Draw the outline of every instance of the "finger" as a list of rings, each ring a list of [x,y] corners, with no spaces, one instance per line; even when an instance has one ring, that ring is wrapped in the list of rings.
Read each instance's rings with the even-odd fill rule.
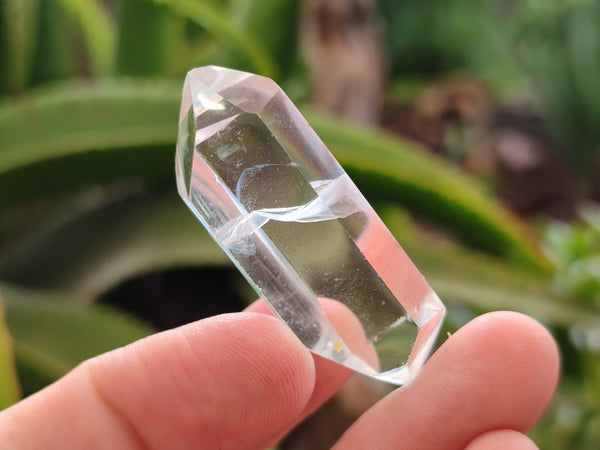
[[[546,330],[532,319],[517,313],[499,312],[484,315],[472,321],[452,336],[432,357],[411,385],[395,391],[362,416],[342,437],[338,443],[338,448],[377,448],[462,449],[472,440],[486,431],[504,428],[525,431],[538,418],[551,397],[557,382],[559,359],[555,342]]]
[[[465,450],[504,450],[508,449],[513,450],[535,450],[538,448],[534,442],[528,437],[519,431],[503,429],[505,430],[496,430],[485,433],[476,438],[467,446]]]
[[[16,448],[28,448],[27,443],[36,440],[29,448],[247,448],[262,447],[269,436],[291,423],[306,406],[314,387],[314,365],[310,354],[287,328],[276,319],[263,314],[238,313],[214,317],[151,337],[84,363],[62,380],[0,415],[0,433],[11,438]]]
[[[376,364],[377,357],[373,347],[367,342],[362,326],[354,314],[340,302],[325,298],[319,298],[319,302],[329,320],[346,344],[357,354],[372,364]],[[315,389],[302,416],[305,417],[315,410],[335,393],[348,379],[353,372],[349,369],[323,357],[313,354],[316,372]],[[246,311],[258,312],[270,315],[274,315],[265,302],[261,298],[248,307]]]
[[[377,359],[373,348],[367,341],[362,328],[356,317],[349,309],[339,302],[321,297],[319,301],[329,320],[348,346],[365,359],[372,363]],[[326,401],[345,383],[353,372],[349,369],[313,353],[315,368],[315,385],[313,393],[307,405],[294,424],[290,425],[289,429],[307,417]],[[261,298],[248,307],[245,311],[259,312],[265,314],[273,314],[265,302]]]

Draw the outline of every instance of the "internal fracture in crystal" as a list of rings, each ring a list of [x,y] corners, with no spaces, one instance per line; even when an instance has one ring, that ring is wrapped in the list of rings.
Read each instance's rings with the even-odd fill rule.
[[[405,384],[411,381],[425,361],[436,339],[445,311],[443,305],[357,188],[286,95],[272,80],[256,75],[208,65],[189,72],[184,85],[176,160],[178,190],[182,198],[259,294],[264,297],[272,309],[310,350],[362,373],[396,384]],[[365,356],[364,351],[349,346],[325,315],[319,301],[336,301],[353,316],[362,329],[361,338],[375,350],[376,358]]]

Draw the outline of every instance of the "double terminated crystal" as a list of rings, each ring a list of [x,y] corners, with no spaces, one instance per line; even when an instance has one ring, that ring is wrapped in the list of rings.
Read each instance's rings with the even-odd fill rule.
[[[212,66],[192,70],[187,76],[183,92],[176,161],[179,194],[260,295],[265,298],[273,310],[311,351],[363,373],[396,384],[406,384],[416,375],[432,348],[445,312],[443,305],[350,179],[286,95],[272,80],[256,75]],[[322,308],[325,303],[346,318],[335,326],[327,319]]]

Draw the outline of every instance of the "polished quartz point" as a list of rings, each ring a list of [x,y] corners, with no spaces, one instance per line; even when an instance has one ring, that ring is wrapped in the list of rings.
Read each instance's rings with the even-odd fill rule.
[[[315,353],[362,373],[399,385],[410,383],[424,363],[433,346],[445,312],[444,306],[345,172],[282,90],[270,79],[252,74],[214,66],[190,70],[185,81],[180,117],[176,159],[177,185],[182,198],[255,289],[308,349]],[[338,308],[336,325],[329,321],[322,308]]]

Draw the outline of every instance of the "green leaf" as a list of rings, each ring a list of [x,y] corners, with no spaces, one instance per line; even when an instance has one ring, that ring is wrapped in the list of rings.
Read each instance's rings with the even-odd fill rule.
[[[0,266],[2,277],[23,283],[63,290],[87,299],[88,302],[126,280],[145,273],[177,266],[230,266],[225,253],[219,249],[196,219],[185,207],[173,190],[160,194],[148,193],[130,196],[113,203],[99,204],[97,209],[80,214],[52,229],[42,226],[42,236],[31,236],[30,245],[14,253],[16,257],[5,259]],[[448,241],[421,235],[396,206],[388,206],[380,210],[381,215],[405,250],[445,301],[467,305],[479,311],[510,309],[530,314],[548,324],[566,326],[577,323],[600,319],[592,309],[569,299],[557,297],[551,288],[550,279],[542,274],[529,272],[484,254],[472,252]]]
[[[97,355],[122,346],[149,335],[153,332],[151,328],[125,315],[114,310],[96,305],[86,305],[77,299],[66,297],[60,294],[33,291],[3,284],[2,291],[5,298],[7,323],[16,343],[17,360],[25,393],[30,393],[55,380],[83,361]]]
[[[231,14],[235,23],[244,34],[261,43],[272,59],[277,62],[284,72],[289,72],[297,58],[297,47],[300,6],[300,0],[281,1],[277,0],[236,0],[230,6]]]
[[[2,296],[0,296],[0,410],[4,409],[9,406],[17,402],[21,396],[21,391],[16,371],[14,356],[13,344],[12,339],[6,327],[4,307]]]
[[[77,26],[64,10],[59,3],[52,0],[41,0],[38,40],[33,70],[33,84],[40,84],[68,77],[77,74],[76,43],[80,42]]]
[[[172,189],[166,193],[151,193],[145,196],[132,196],[121,201],[107,204],[64,223],[52,230],[42,227],[40,236],[32,235],[15,251],[7,257],[0,258],[0,278],[27,285],[63,290],[84,298],[92,299],[125,280],[140,274],[180,265],[207,265],[216,266],[229,265],[229,260],[208,235]]]
[[[183,42],[183,31],[179,25],[183,22],[177,17],[173,16],[168,8],[143,0],[120,0],[118,4],[118,45],[115,72],[120,75],[143,76],[154,76],[168,73],[173,54],[178,44]]]
[[[480,312],[503,310],[517,311],[529,315],[546,324],[567,327],[577,323],[582,323],[600,325],[600,315],[596,310],[575,304],[554,294],[530,292],[505,284],[495,284],[479,282],[471,277],[450,277],[444,274],[428,275],[428,280],[433,288],[445,302],[458,304],[472,308]]]
[[[46,354],[44,350],[17,341],[14,346],[15,348],[15,358],[18,378],[22,387],[24,397],[32,394],[42,389],[65,375],[72,367],[61,362],[53,356]]]
[[[106,168],[105,182],[114,170],[114,180],[128,175],[119,166],[139,163],[129,176],[139,180],[149,176],[165,180],[172,179],[173,167],[171,162],[175,144],[179,101],[178,89],[169,84],[146,84],[123,82],[95,84],[87,86],[68,84],[50,91],[42,91],[25,100],[0,108],[0,129],[6,130],[0,143],[0,204],[14,202],[28,190],[30,194],[51,194],[55,188],[52,177],[59,186],[65,177],[74,185],[88,181],[98,169]],[[339,123],[310,113],[308,117],[317,132],[371,200],[385,199],[401,203],[413,211],[447,228],[472,245],[539,269],[549,270],[549,263],[538,251],[523,225],[491,198],[474,179],[425,152],[418,146],[384,134]],[[56,157],[80,155],[80,159],[63,170],[58,166],[54,166],[57,176],[46,165],[39,166],[33,163],[59,161]],[[15,191],[15,181],[22,187]],[[154,148],[157,153],[146,153]],[[48,180],[41,185],[39,180]]]
[[[0,93],[20,91],[27,86],[31,78],[31,71],[36,48],[39,12],[39,0],[3,0],[0,4],[0,61],[2,65],[0,72]]]
[[[186,208],[173,191],[162,195],[129,199],[79,218],[50,234],[28,252],[19,253],[20,258],[8,262],[9,269],[20,270],[23,278],[17,281],[63,290],[91,301],[125,280],[148,272],[176,266],[216,266],[229,267],[230,263],[223,251],[217,247],[200,224]],[[387,207],[382,212],[382,216],[403,247],[438,293],[445,301],[469,306],[480,312],[502,309],[514,310],[529,314],[549,325],[569,326],[575,323],[600,322],[600,317],[592,308],[557,296],[552,292],[548,277],[533,274],[486,255],[469,251],[448,241],[434,240],[429,236],[422,236],[414,227],[399,223],[397,207]]]
[[[527,271],[506,261],[481,253],[472,251],[451,241],[422,233],[406,214],[393,205],[386,205],[377,209],[380,215],[406,252],[440,297],[448,304],[456,304],[469,307],[478,312],[484,312],[496,310],[513,310],[528,314],[548,325],[568,327],[578,323],[591,323],[600,324],[600,314],[593,308],[578,299],[558,295],[552,285],[552,278],[542,273]]]
[[[371,195],[373,199],[384,199],[397,201],[418,214],[446,227],[467,243],[495,254],[510,258],[531,267],[549,271],[552,266],[536,247],[533,236],[529,235],[524,225],[512,216],[485,191],[479,182],[445,162],[427,153],[420,147],[378,132],[343,124],[311,113],[307,117],[315,130],[365,193]]]
[[[90,55],[92,68],[97,73],[108,73],[112,66],[114,58],[115,36],[114,26],[111,19],[106,11],[94,0],[58,0],[62,7],[76,19],[80,25],[86,45]]]
[[[118,149],[126,147],[136,148],[166,144],[173,145],[176,137],[181,87],[170,83],[145,82],[139,81],[102,82],[91,84],[73,82],[31,92],[19,101],[11,101],[0,107],[0,127],[2,134],[0,145],[0,176],[9,171],[31,164],[62,156],[97,150]]]
[[[223,251],[217,247],[201,225],[172,191],[165,194],[130,198],[83,215],[47,234],[26,251],[18,253],[19,257],[6,262],[2,276],[20,274],[19,282],[60,289],[83,298],[88,302],[126,280],[142,274],[171,267],[194,266],[229,267],[230,263]],[[418,233],[414,226],[407,226],[398,215],[396,206],[381,209],[382,216],[398,240],[441,297],[447,302],[467,305],[478,311],[508,309],[528,313],[547,324],[565,326],[592,321],[600,321],[600,317],[593,309],[557,296],[550,288],[549,278],[538,274],[533,274],[486,255],[469,251],[448,241],[436,240]]]
[[[277,66],[263,46],[251,36],[247,35],[237,27],[233,20],[209,2],[205,2],[190,0],[151,0],[157,4],[166,6],[175,14],[187,19],[203,28],[213,36],[215,40],[222,42],[224,46],[232,51],[240,53],[244,60],[245,66],[250,70],[272,78],[277,78],[279,74]]]

